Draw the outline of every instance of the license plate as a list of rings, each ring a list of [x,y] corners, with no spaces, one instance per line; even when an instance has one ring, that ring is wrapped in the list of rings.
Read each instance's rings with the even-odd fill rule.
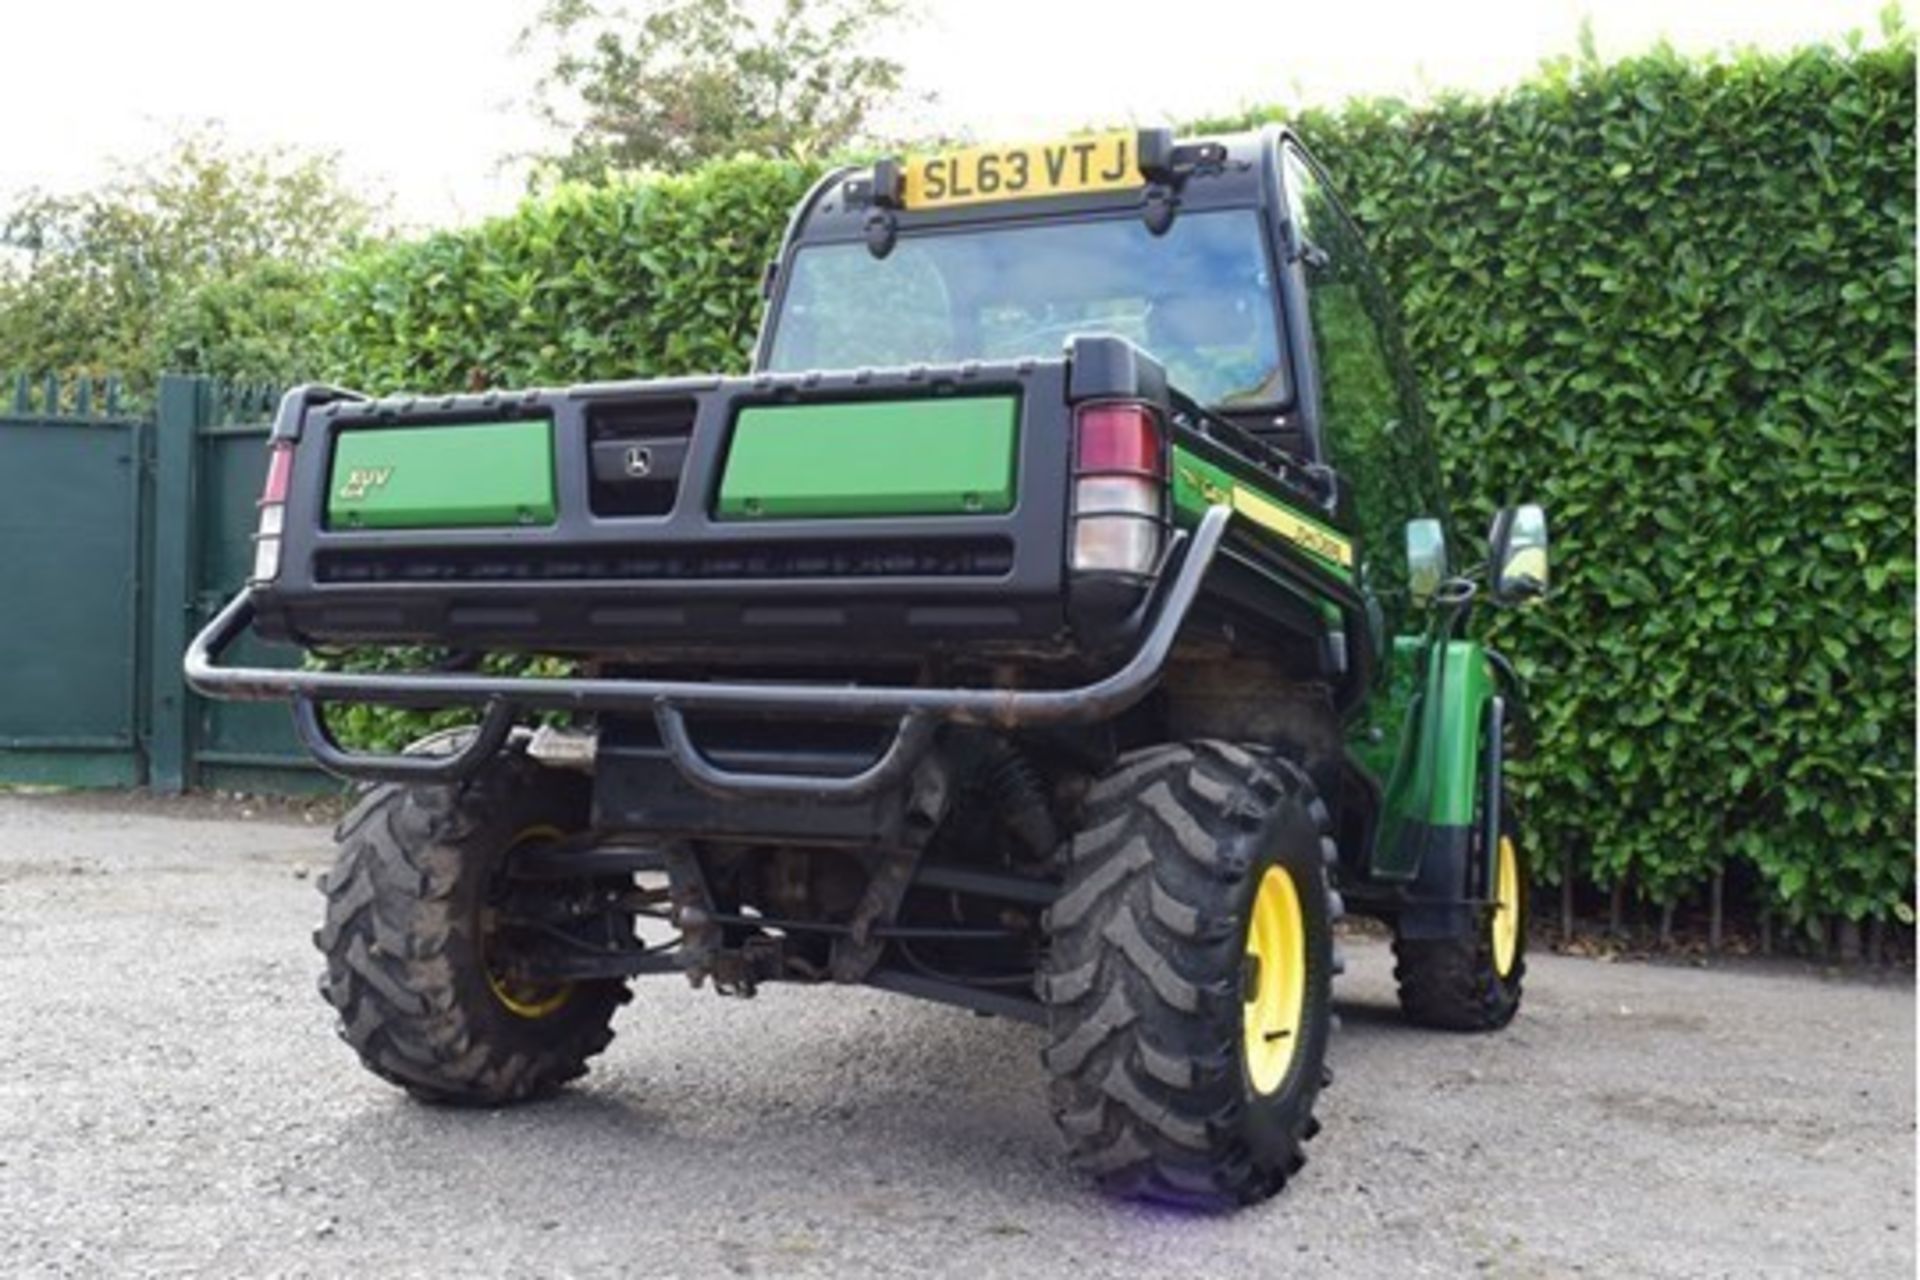
[[[1139,173],[1135,134],[1118,132],[1077,139],[1027,145],[981,147],[937,155],[910,157],[905,165],[903,202],[909,209],[931,209],[995,201],[1058,196],[1136,188],[1145,181]]]

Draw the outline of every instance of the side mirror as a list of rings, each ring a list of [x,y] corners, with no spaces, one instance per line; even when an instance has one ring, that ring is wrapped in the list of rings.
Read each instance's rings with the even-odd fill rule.
[[[1432,518],[1419,518],[1407,522],[1405,532],[1409,592],[1414,605],[1423,607],[1431,602],[1448,575],[1448,558],[1444,530],[1439,520]]]
[[[1489,537],[1489,562],[1493,598],[1503,602],[1516,602],[1537,597],[1545,593],[1549,584],[1549,542],[1546,518],[1543,508],[1536,504],[1524,504],[1516,507],[1504,508],[1496,514]]]

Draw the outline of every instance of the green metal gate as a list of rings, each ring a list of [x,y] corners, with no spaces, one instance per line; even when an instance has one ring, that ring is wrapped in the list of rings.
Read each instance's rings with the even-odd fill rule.
[[[162,379],[150,412],[124,413],[113,396],[96,397],[88,384],[63,389],[55,381],[16,383],[10,408],[0,412],[0,783],[106,786],[147,784],[168,792],[201,785],[240,790],[310,791],[335,785],[313,768],[296,744],[283,706],[214,704],[186,690],[179,662],[190,635],[246,578],[274,389],[171,376]],[[254,644],[243,658],[272,665],[297,663],[298,652]]]
[[[59,383],[20,380],[0,417],[0,781],[77,785],[128,785],[142,781],[141,583],[143,492],[148,424],[139,417],[120,414],[116,402],[95,413],[91,386],[64,403]]]

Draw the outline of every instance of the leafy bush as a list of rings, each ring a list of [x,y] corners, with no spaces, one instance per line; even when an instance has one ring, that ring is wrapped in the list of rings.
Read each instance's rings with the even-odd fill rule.
[[[1907,917],[1913,875],[1914,51],[1898,34],[1884,46],[1688,62],[1666,51],[1607,67],[1570,59],[1495,100],[1451,98],[1420,108],[1370,101],[1301,116],[1301,132],[1334,172],[1401,297],[1457,511],[1471,528],[1499,501],[1541,499],[1553,518],[1559,586],[1549,606],[1502,619],[1496,633],[1531,688],[1536,751],[1520,768],[1535,858],[1550,877],[1566,853],[1577,873],[1671,903],[1716,869],[1742,865],[1789,916]],[[372,251],[335,278],[327,302],[331,377],[377,389],[469,387],[741,369],[757,319],[759,273],[812,170],[768,161],[727,161],[685,177],[560,191],[485,227]],[[1277,114],[1258,112],[1203,127],[1243,127]]]
[[[310,373],[315,360],[309,337],[319,322],[321,296],[327,277],[323,268],[276,260],[265,260],[235,268],[231,273],[206,281],[165,304],[159,312],[151,345],[157,360],[149,367],[239,381],[297,382]]]
[[[761,272],[776,250],[787,214],[817,175],[805,165],[741,158],[709,165],[694,176],[623,180],[604,187],[564,186],[480,227],[375,248],[354,260],[332,279],[324,325],[329,379],[373,388],[436,390],[743,369],[757,325]]]
[[[77,193],[24,192],[0,213],[0,368],[120,375],[136,393],[150,392],[161,370],[261,380],[297,373],[313,354],[302,342],[316,321],[313,304],[321,271],[367,234],[372,210],[345,186],[333,158],[285,149],[258,151],[237,147],[215,130],[186,133],[163,155]]]
[[[1458,511],[1479,523],[1493,503],[1538,497],[1553,519],[1558,590],[1550,606],[1505,621],[1498,633],[1531,688],[1538,748],[1523,768],[1536,856],[1550,875],[1562,849],[1604,886],[1631,875],[1654,902],[1672,902],[1717,869],[1745,860],[1789,916],[1911,917],[1914,693],[1914,51],[1899,35],[1885,47],[1692,62],[1665,51],[1608,67],[1570,60],[1496,101],[1453,99],[1416,110],[1381,102],[1304,116],[1299,127],[1339,179],[1399,295]]]

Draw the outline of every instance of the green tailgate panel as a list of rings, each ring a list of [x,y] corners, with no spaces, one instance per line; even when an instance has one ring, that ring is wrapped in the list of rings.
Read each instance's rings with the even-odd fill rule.
[[[1006,513],[1014,504],[1018,397],[1000,396],[747,407],[738,413],[717,505],[718,518],[897,516],[945,514]]]
[[[341,431],[336,440],[326,508],[327,527],[385,529],[544,525],[554,523],[556,511],[551,422],[543,421],[464,423]]]

